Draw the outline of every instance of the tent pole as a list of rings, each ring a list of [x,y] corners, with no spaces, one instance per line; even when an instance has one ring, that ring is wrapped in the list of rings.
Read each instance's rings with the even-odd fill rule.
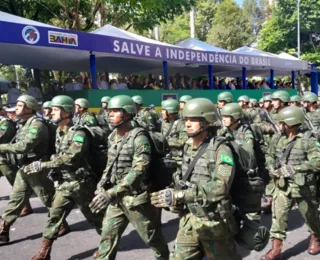
[[[246,67],[243,67],[242,70],[242,77],[243,85],[243,89],[247,89],[246,78],[247,77],[246,74]]]
[[[270,88],[273,89],[274,89],[274,71],[272,68],[270,71]]]
[[[295,71],[293,71],[292,70],[291,75],[292,89],[295,89]]]
[[[213,90],[213,67],[210,63],[210,65],[208,65],[208,70],[209,86],[210,90]]]
[[[318,73],[316,65],[312,65],[311,76],[311,91],[317,95],[318,95]]]
[[[168,67],[168,63],[167,61],[163,61],[163,72],[165,84],[164,85],[164,89],[169,89],[169,76]]]
[[[92,89],[97,89],[97,85],[96,70],[96,58],[95,56],[91,51],[90,56],[90,71],[92,82]]]

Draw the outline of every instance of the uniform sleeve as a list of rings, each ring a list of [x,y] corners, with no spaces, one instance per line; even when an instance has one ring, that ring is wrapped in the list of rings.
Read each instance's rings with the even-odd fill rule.
[[[193,189],[185,191],[186,202],[193,202],[195,201],[205,206],[218,202],[225,198],[229,198],[229,193],[233,181],[235,170],[235,164],[233,156],[231,149],[227,146],[222,144],[218,149],[216,154],[216,158],[211,159],[216,161],[215,168],[211,173],[212,180],[203,185],[198,185]]]
[[[180,149],[180,148],[184,147],[185,142],[187,141],[189,137],[188,138],[187,132],[185,126],[185,124],[180,124],[178,128],[177,133],[175,133],[176,138],[169,138],[168,143],[170,148],[176,148]]]
[[[87,136],[85,132],[83,131],[76,131],[73,136],[72,142],[66,152],[62,154],[57,154],[54,158],[54,160],[47,161],[42,164],[43,168],[51,169],[56,168],[58,168],[62,166],[67,166],[71,167],[75,162],[78,162],[84,159],[87,154],[89,145],[89,141]]]
[[[308,150],[307,155],[307,160],[300,164],[296,166],[294,166],[295,171],[298,172],[304,173],[305,172],[311,172],[317,174],[319,174],[320,162],[320,144],[315,138],[311,138],[309,142]]]
[[[97,126],[97,121],[95,117],[91,115],[88,115],[87,117],[86,115],[85,122],[83,122],[89,126]]]
[[[16,132],[16,131],[15,127],[13,123],[10,123],[6,120],[5,120],[1,123],[0,128],[0,143],[4,144],[10,142],[13,138]]]
[[[276,138],[277,135],[273,136],[270,142],[269,147],[267,150],[266,155],[266,168],[269,170],[271,170],[275,168],[276,154],[276,140],[279,141],[279,138]]]
[[[143,180],[147,173],[151,158],[151,145],[148,138],[144,135],[140,135],[135,138],[134,143],[134,151],[132,165],[131,169],[128,173],[117,185],[112,188],[117,197],[121,197],[129,193],[133,190],[138,190],[140,187]]]
[[[31,124],[24,139],[12,144],[4,144],[0,145],[0,151],[3,152],[8,152],[17,154],[24,153],[31,151],[40,144],[48,139],[48,128],[41,121],[35,120],[31,123]]]
[[[248,129],[247,131],[246,129],[245,136],[245,142],[252,146],[253,148],[254,146],[254,136],[252,131]]]

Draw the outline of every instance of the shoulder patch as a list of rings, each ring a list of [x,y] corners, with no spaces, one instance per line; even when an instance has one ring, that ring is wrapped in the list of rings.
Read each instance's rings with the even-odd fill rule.
[[[254,137],[252,133],[250,132],[248,132],[247,135],[249,138],[254,139]]]
[[[1,124],[0,129],[6,131],[8,128],[8,126],[6,125],[2,125]]]
[[[87,121],[89,124],[89,125],[93,125],[94,124],[94,120],[90,119]]]
[[[84,143],[85,137],[83,136],[78,135],[74,136],[74,137],[73,141],[76,142],[80,143]]]
[[[320,144],[317,140],[316,142],[316,146],[318,149],[319,151],[320,149]]]
[[[30,128],[29,133],[33,134],[37,134],[39,131],[39,129],[37,128]]]
[[[228,164],[232,166],[234,165],[234,161],[233,158],[226,154],[222,154],[221,157],[221,161],[224,163]]]
[[[143,152],[147,153],[151,153],[151,146],[149,145],[145,145],[147,144],[143,145]]]

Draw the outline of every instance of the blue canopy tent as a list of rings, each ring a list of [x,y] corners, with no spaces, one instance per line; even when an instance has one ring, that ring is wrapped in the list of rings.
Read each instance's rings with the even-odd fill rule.
[[[143,71],[150,71],[161,70],[166,79],[166,87],[169,86],[168,77],[170,68],[179,68],[183,73],[183,70],[202,71],[212,65],[219,67],[223,71],[229,71],[241,68],[255,68],[260,70],[281,69],[287,68],[287,60],[276,57],[261,57],[253,55],[195,50],[179,47],[157,42],[145,42],[140,40],[124,38],[120,36],[112,36],[70,31],[33,22],[25,19],[14,22],[12,18],[8,20],[4,19],[4,13],[0,12],[0,29],[2,33],[0,37],[0,64],[17,64],[32,68],[37,68],[47,70],[84,71],[90,71],[92,75],[93,86],[97,88],[96,79],[96,71],[113,71],[123,73],[135,73]],[[307,69],[307,63],[303,61],[296,61],[292,60],[290,69],[297,70]]]

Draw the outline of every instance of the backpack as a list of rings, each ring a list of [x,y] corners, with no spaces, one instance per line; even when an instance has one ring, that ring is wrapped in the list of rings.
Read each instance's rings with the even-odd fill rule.
[[[167,155],[169,150],[169,146],[165,137],[161,133],[155,132],[147,131],[141,128],[134,128],[130,133],[132,142],[129,146],[134,148],[134,141],[137,135],[143,132],[148,138],[150,142],[152,150],[151,155],[151,161],[149,167],[147,177],[147,181],[149,185],[150,183],[151,188],[151,192],[158,191],[164,189],[170,185],[173,181],[172,177],[177,168],[177,164],[175,160],[168,156]]]
[[[210,158],[216,158],[216,152],[219,146],[224,143],[230,147],[232,151],[234,157],[235,167],[235,174],[233,182],[230,191],[232,202],[239,210],[243,214],[260,212],[261,208],[261,199],[264,192],[264,182],[258,171],[258,167],[257,162],[255,157],[255,153],[251,146],[242,140],[235,140],[230,138],[218,137],[212,139],[210,145],[212,148],[208,150],[210,154]]]

